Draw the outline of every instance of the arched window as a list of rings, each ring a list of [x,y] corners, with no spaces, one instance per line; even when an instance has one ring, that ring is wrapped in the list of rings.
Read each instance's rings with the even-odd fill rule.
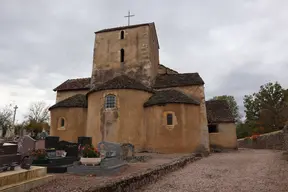
[[[111,94],[110,94],[106,96],[105,99],[105,106],[106,110],[108,108],[115,108],[116,106],[116,96]]]
[[[120,39],[124,39],[124,31],[121,31],[120,34]]]
[[[120,54],[120,61],[123,62],[124,62],[124,49],[121,49]]]
[[[167,125],[173,125],[173,114],[169,113],[168,113],[166,117],[167,119]]]
[[[64,127],[65,125],[65,120],[66,119],[62,118],[60,120],[60,127]]]

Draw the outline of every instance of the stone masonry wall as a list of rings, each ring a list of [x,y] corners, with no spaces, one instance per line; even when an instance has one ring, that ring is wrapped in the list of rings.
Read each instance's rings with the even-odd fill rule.
[[[283,130],[279,131],[277,131],[261,135],[254,141],[251,139],[246,139],[248,138],[242,139],[238,139],[238,147],[241,148],[245,148],[262,149],[266,149],[283,150],[287,150],[287,148],[285,146],[285,138],[287,138],[287,133]]]
[[[139,188],[150,183],[152,183],[159,179],[163,176],[169,173],[179,169],[182,168],[188,164],[197,160],[201,159],[203,157],[196,157],[193,153],[192,155],[184,157],[175,161],[158,166],[154,169],[150,169],[144,172],[138,173],[124,177],[118,180],[111,181],[110,183],[105,183],[102,185],[100,185],[93,189],[90,189],[89,192],[108,192],[112,191],[117,192],[130,192],[134,191]]]

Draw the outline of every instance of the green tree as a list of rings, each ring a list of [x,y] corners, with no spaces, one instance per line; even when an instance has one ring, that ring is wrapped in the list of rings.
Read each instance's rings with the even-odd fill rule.
[[[271,82],[261,86],[259,92],[244,96],[244,104],[246,116],[246,122],[257,127],[256,131],[261,132],[268,132],[277,130],[282,129],[285,123],[285,109],[287,109],[287,105],[285,101],[287,93],[285,91],[278,82],[274,83]]]
[[[225,100],[227,101],[230,108],[232,112],[234,118],[237,123],[240,123],[241,122],[241,118],[242,118],[240,113],[239,111],[239,107],[234,97],[234,96],[227,95],[224,95],[220,96],[216,96],[211,99],[212,100]]]
[[[7,132],[8,132],[8,130],[12,128],[13,120],[13,111],[11,107],[12,106],[8,106],[4,107],[4,108],[0,110],[0,129],[2,132],[1,136],[4,137],[5,137]]]

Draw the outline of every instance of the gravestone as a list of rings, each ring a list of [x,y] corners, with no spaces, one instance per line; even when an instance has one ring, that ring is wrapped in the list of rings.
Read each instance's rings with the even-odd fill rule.
[[[57,136],[49,136],[45,138],[45,148],[48,149],[54,148],[54,149],[58,148],[59,137]]]
[[[123,151],[121,147],[121,144],[117,143],[107,142],[103,141],[98,144],[98,148],[100,151],[101,156],[102,160],[100,166],[103,168],[112,168],[116,167],[121,166],[124,164],[125,164],[123,160]]]
[[[78,157],[78,145],[77,143],[73,143],[66,141],[60,141],[58,144],[58,148],[56,149],[60,150],[64,150],[66,152],[66,156],[69,157]]]
[[[92,145],[92,137],[86,137],[82,136],[84,137],[78,137],[78,144],[83,145],[81,146],[86,145],[88,145],[86,144],[91,145]]]
[[[17,144],[9,143],[0,143],[0,172],[9,171],[14,170],[15,166],[20,165],[21,155],[17,153]]]
[[[23,156],[27,155],[28,154],[35,149],[35,146],[36,140],[35,140],[29,136],[27,135],[25,136],[24,136],[19,140],[18,145],[18,152]]]
[[[35,144],[35,150],[41,149],[45,149],[45,140],[37,140]]]
[[[122,157],[124,160],[128,160],[132,159],[135,155],[134,145],[130,143],[122,143],[121,146],[123,152]]]
[[[123,152],[121,146],[121,144],[108,142],[103,141],[98,144],[98,149],[100,150],[101,156],[102,161],[101,159],[100,165],[96,166],[88,166],[77,163],[70,167],[68,167],[67,172],[70,173],[78,175],[92,175],[103,176],[112,175],[119,172],[122,168],[128,164],[122,160],[122,156]]]

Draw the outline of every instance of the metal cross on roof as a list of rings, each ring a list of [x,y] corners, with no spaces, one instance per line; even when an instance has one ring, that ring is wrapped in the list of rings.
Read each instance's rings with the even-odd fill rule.
[[[130,24],[130,17],[132,17],[136,15],[132,15],[131,16],[130,11],[129,9],[128,14],[127,16],[123,16],[128,18],[128,27]]]

